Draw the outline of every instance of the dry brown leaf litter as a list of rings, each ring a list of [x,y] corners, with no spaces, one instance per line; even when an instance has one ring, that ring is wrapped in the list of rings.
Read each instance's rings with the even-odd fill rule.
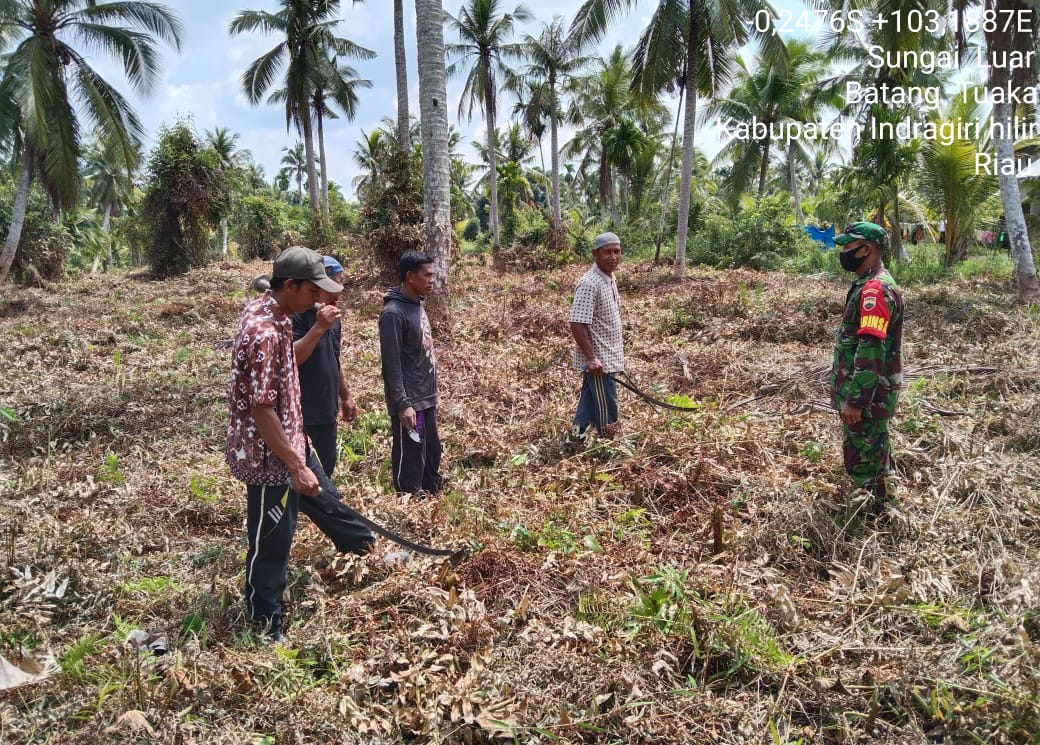
[[[0,740],[12,742],[479,742],[774,742],[839,743],[949,741],[1029,742],[1040,723],[1038,700],[1038,390],[1036,318],[1011,306],[1009,289],[994,281],[952,282],[908,292],[906,359],[912,373],[895,428],[901,509],[880,522],[867,521],[845,497],[834,414],[819,410],[843,283],[746,272],[704,273],[677,283],[650,266],[628,266],[621,280],[630,374],[653,395],[682,394],[703,405],[692,415],[661,412],[623,394],[624,435],[615,441],[564,442],[577,391],[564,322],[572,285],[584,268],[504,276],[467,266],[456,276],[452,328],[438,338],[449,485],[441,499],[420,501],[387,494],[380,468],[390,447],[385,430],[338,477],[348,502],[395,529],[436,545],[472,544],[474,555],[457,568],[424,560],[390,572],[376,560],[337,556],[312,526],[301,525],[290,571],[291,651],[253,646],[242,634],[240,602],[243,501],[222,460],[228,342],[256,265],[224,264],[163,284],[121,275],[86,278],[56,292],[12,290],[0,302],[0,331],[5,349],[0,400],[20,417],[5,434],[0,490],[4,559],[0,588],[0,654],[31,644],[67,665],[53,680],[0,700]],[[344,304],[344,370],[364,412],[382,412],[375,324],[382,288],[359,284]],[[170,635],[171,653],[149,658],[123,644],[133,628]],[[721,511],[724,551],[714,554],[711,514]],[[179,636],[189,616],[200,634]]]

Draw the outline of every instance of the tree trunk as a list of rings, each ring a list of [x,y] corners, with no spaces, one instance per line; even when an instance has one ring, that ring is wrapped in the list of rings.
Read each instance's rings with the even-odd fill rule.
[[[620,216],[620,211],[618,206],[619,202],[623,201],[625,196],[623,191],[624,183],[623,179],[612,179],[610,192],[611,202],[611,211],[613,223],[619,226],[623,223]],[[626,203],[626,219],[628,215]]]
[[[427,306],[432,321],[442,328],[447,325],[449,292],[448,283],[451,241],[450,184],[448,141],[448,126],[443,28],[443,9],[441,0],[415,0],[417,35],[420,110],[424,183],[424,215],[426,247],[434,262],[435,279],[433,292]]]
[[[107,247],[107,260],[104,268],[106,272],[111,270],[114,266],[114,240],[110,234],[111,222],[111,216],[113,209],[113,204],[110,200],[106,205],[106,209],[102,225],[102,229],[106,237]]]
[[[794,209],[796,219],[799,226],[804,226],[805,222],[805,217],[800,205],[800,194],[797,179],[797,173],[791,151],[788,151],[788,158],[789,178],[791,185],[791,190]]]
[[[406,58],[404,31],[403,0],[394,0],[394,36],[397,100],[397,139],[402,149],[408,149],[410,145],[410,123]]]
[[[907,263],[911,262],[911,258],[902,240],[901,219],[901,215],[899,205],[899,193],[898,186],[895,185],[893,199],[893,224],[891,227],[891,240],[893,248],[893,253],[898,261]]]
[[[695,16],[691,14],[689,31],[687,35],[687,69],[686,88],[693,88],[693,94],[687,93],[687,105],[684,114],[684,131],[676,245],[676,252],[674,264],[674,274],[678,279],[684,276],[686,269],[686,244],[688,232],[694,149],[694,140],[696,124],[697,81],[697,28]]]
[[[113,254],[113,241],[110,235],[111,216],[113,209],[113,205],[111,201],[106,201],[105,210],[101,228],[105,237],[106,249],[106,255],[104,260],[103,267],[106,272],[110,270],[114,265]],[[95,273],[100,262],[100,254],[97,255],[90,273]]]
[[[328,189],[327,164],[323,128],[323,117],[321,113],[316,113],[320,164],[320,188],[321,210],[323,215],[327,216],[329,212]]]
[[[759,182],[757,196],[761,198],[764,192],[768,170],[769,158],[771,143],[770,139],[766,136],[764,143],[762,157],[760,165]]]
[[[538,146],[541,169],[542,184],[544,188],[545,167],[544,160],[544,153],[542,135],[538,135]]]
[[[612,227],[619,226],[621,222],[616,203],[614,183],[605,145],[600,146],[599,184],[600,214],[609,211]]]
[[[1006,225],[1005,229],[1009,237],[1019,299],[1020,303],[1031,304],[1040,302],[1040,287],[1030,245],[1017,176],[1013,173],[1005,173],[1008,169],[1002,168],[998,178]],[[999,164],[1014,162],[1014,134],[1012,130],[1012,105],[1007,102],[993,102],[992,120],[1002,124],[993,135],[995,154]]]
[[[308,186],[308,194],[310,201],[310,208],[314,217],[320,220],[321,211],[320,206],[319,183],[317,177],[313,130],[309,109],[302,114],[302,123],[304,139]]]
[[[32,155],[27,145],[23,153],[23,162],[12,207],[11,221],[3,249],[0,253],[0,286],[4,283],[15,258],[24,223],[31,181],[32,169]]]
[[[955,247],[954,261],[958,262],[966,260],[968,256],[969,236],[967,232],[964,232],[959,238]]]
[[[555,77],[551,76],[549,82],[550,98],[551,157],[552,205],[552,213],[554,234],[558,234],[561,229],[562,220],[561,216],[560,195],[558,129],[556,98]]]
[[[492,235],[492,253],[493,261],[497,261],[501,247],[497,171],[497,155],[495,149],[495,126],[496,114],[494,102],[494,91],[491,85],[487,84],[484,91],[485,102],[486,132],[486,140],[489,168],[490,216],[490,224]]]
[[[221,218],[222,251],[222,258],[226,260],[228,256],[228,221],[226,216]],[[107,213],[106,218],[107,220]]]
[[[678,106],[672,140],[670,147],[669,156],[666,168],[661,200],[661,212],[657,237],[654,261],[655,265],[660,263],[660,255],[669,201],[671,182],[671,172],[680,121],[679,112],[682,108],[685,89],[685,85],[680,88]]]

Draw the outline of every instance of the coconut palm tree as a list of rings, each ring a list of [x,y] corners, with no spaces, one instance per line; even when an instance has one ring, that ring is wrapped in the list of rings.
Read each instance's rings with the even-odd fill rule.
[[[303,204],[303,184],[304,176],[308,174],[308,167],[304,144],[298,141],[292,149],[286,147],[282,148],[283,155],[280,162],[283,167],[280,171],[290,182],[295,181],[298,188],[299,202]]]
[[[217,127],[212,131],[206,130],[204,134],[206,145],[216,153],[218,159],[217,164],[220,170],[226,172],[244,163],[251,155],[248,150],[239,150],[236,144],[239,138],[238,133],[231,133],[227,127]],[[222,257],[226,259],[228,254],[228,226],[227,215],[222,215],[220,223],[221,227]]]
[[[565,147],[565,154],[582,156],[579,171],[584,173],[594,168],[598,179],[599,202],[601,214],[609,213],[614,224],[621,224],[614,174],[617,170],[627,177],[631,172],[632,161],[647,144],[646,130],[658,128],[650,119],[660,119],[667,111],[654,96],[646,101],[635,98],[631,89],[632,77],[630,63],[620,44],[615,46],[608,58],[600,60],[598,69],[586,76],[575,79],[571,87],[572,99],[567,116],[577,127],[574,137]]]
[[[397,137],[401,148],[408,147],[409,141],[409,103],[406,58],[406,50],[404,34],[403,0],[394,0],[394,34],[395,62],[397,97]]]
[[[986,10],[1002,13],[1014,13],[1019,22],[1013,24],[995,23],[991,31],[984,28],[987,50],[991,58],[988,70],[988,83],[991,88],[1009,88],[1022,91],[1028,85],[1037,85],[1037,70],[1035,65],[1013,69],[1008,64],[998,64],[999,55],[1034,53],[1040,44],[1040,5],[1034,0],[982,0],[981,4]],[[1022,205],[1022,200],[1017,175],[1006,168],[999,171],[998,180],[1014,265],[1019,301],[1026,304],[1040,302],[1040,288]],[[1015,154],[1013,126],[1014,104],[1005,98],[993,102],[992,122],[1001,126],[993,128],[993,143],[997,163],[1013,163]]]
[[[537,142],[542,173],[546,172],[542,144],[543,138],[548,128],[550,112],[548,91],[545,85],[533,80],[523,80],[516,76],[509,76],[506,81],[506,87],[518,97],[513,109],[513,115],[517,117],[531,138]]]
[[[503,136],[502,131],[497,129],[493,134],[496,163],[500,166],[506,162],[518,163],[525,177],[532,183],[545,181],[543,174],[527,165],[533,158],[534,140],[526,134],[525,130],[519,123],[512,123]],[[489,161],[486,145],[477,141],[473,141],[472,146],[476,150],[481,161],[486,165]],[[475,188],[487,188],[490,179],[490,175],[485,168],[483,173],[475,184]]]
[[[732,53],[753,37],[777,59],[782,60],[785,54],[780,36],[773,33],[770,24],[750,23],[761,11],[772,13],[766,0],[659,0],[657,7],[637,43],[634,54],[634,87],[644,96],[681,86],[685,89],[686,95],[675,265],[675,275],[682,276],[685,272],[685,250],[688,231],[693,168],[697,94],[714,96],[729,78],[732,70]],[[634,8],[639,0],[584,0],[571,26],[571,36],[577,43],[598,40],[611,22],[623,12]]]
[[[342,111],[347,121],[352,121],[356,118],[359,101],[357,88],[372,88],[372,80],[358,78],[356,69],[348,66],[338,66],[334,58],[324,58],[318,68],[316,75],[316,83],[311,94],[311,113],[314,119],[318,145],[318,161],[317,168],[320,180],[319,199],[322,212],[327,216],[329,207],[328,196],[328,167],[325,147],[324,128],[324,120],[340,118],[331,104],[335,103]],[[367,59],[375,58],[375,52],[355,45],[352,54]],[[286,89],[280,89],[270,94],[269,102],[283,102],[288,94]]]
[[[328,59],[322,73],[322,85],[317,86],[312,97],[312,109],[316,118],[320,161],[322,210],[327,214],[329,210],[328,162],[326,157],[324,133],[324,119],[343,117],[347,122],[352,122],[356,119],[359,103],[358,88],[371,88],[373,84],[371,80],[359,78],[356,70],[350,66],[342,65],[337,66],[334,59]],[[339,113],[329,104],[335,102],[339,109]]]
[[[93,68],[88,54],[105,53],[118,61],[131,86],[141,94],[150,93],[158,83],[161,60],[157,47],[160,41],[179,48],[182,29],[179,17],[162,4],[147,2],[97,2],[93,0],[5,0],[0,6],[0,33],[10,39],[0,84],[0,141],[10,142],[20,169],[8,233],[0,258],[0,284],[5,280],[18,249],[32,177],[37,176],[57,209],[71,208],[78,198],[80,186],[79,160],[83,153],[83,123],[88,121],[105,148],[121,160],[128,173],[136,162],[145,132],[134,110],[121,94]]]
[[[822,81],[822,87],[845,91],[848,83],[854,80],[865,88],[880,85],[944,89],[952,77],[952,71],[941,69],[929,70],[906,64],[892,67],[879,65],[870,58],[869,51],[875,47],[896,54],[945,51],[952,40],[946,35],[914,33],[903,24],[873,22],[879,17],[901,16],[906,19],[910,13],[936,12],[945,17],[947,10],[946,0],[888,0],[880,5],[866,3],[856,6],[863,18],[864,33],[845,28],[829,35],[828,58],[835,63],[852,65],[849,69],[829,81]],[[893,229],[891,237],[892,245],[897,261],[908,261],[910,257],[902,241],[900,208],[903,201],[900,194],[901,184],[907,181],[916,163],[915,159],[897,158],[903,170],[894,170],[895,163],[888,164],[885,169],[892,181],[890,185]],[[880,112],[887,122],[916,118],[923,121],[928,114],[923,107],[884,104],[888,112]],[[844,113],[854,115],[869,133],[873,129],[867,125],[877,105],[865,102],[846,106]],[[898,148],[878,144],[867,149],[874,154],[886,150],[892,154],[899,152]],[[849,9],[842,0],[829,0],[835,11],[844,13]],[[886,220],[883,214],[878,221]]]
[[[921,143],[917,140],[902,142],[894,138],[865,136],[856,144],[851,164],[838,171],[837,182],[842,188],[861,191],[877,208],[876,222],[884,224],[889,207],[892,206],[894,218],[890,226],[894,247],[896,243],[895,235],[899,234],[899,203],[902,187],[917,164],[917,153]],[[899,110],[876,103],[868,111],[868,115],[877,122],[899,122],[906,116]]]
[[[552,186],[552,216],[554,233],[561,234],[561,225],[559,160],[560,152],[558,129],[562,112],[560,94],[574,76],[578,75],[591,63],[593,58],[582,53],[583,45],[568,38],[565,32],[562,19],[556,16],[551,23],[545,24],[537,38],[527,33],[523,38],[524,54],[527,61],[521,71],[520,84],[531,81],[546,99],[549,113]]]
[[[952,138],[949,142],[938,139],[929,139],[922,142],[917,173],[917,188],[930,204],[938,207],[945,221],[945,243],[944,260],[948,266],[967,257],[968,246],[976,221],[986,202],[998,192],[998,180],[990,175],[976,173],[976,156],[979,151],[979,142]],[[955,103],[943,118],[936,117],[937,124],[945,120],[952,123],[976,118],[978,112],[961,100],[960,104]]]
[[[388,146],[386,134],[383,129],[376,129],[367,134],[362,130],[362,138],[355,143],[353,159],[359,170],[359,175],[354,178],[351,185],[354,189],[359,200],[363,200],[365,190],[370,186],[378,182],[381,176],[380,167],[382,160],[382,153]]]
[[[472,118],[474,105],[479,104],[483,110],[485,120],[491,207],[492,256],[497,256],[500,245],[496,160],[493,139],[496,123],[499,76],[507,77],[510,72],[505,60],[521,58],[522,46],[507,40],[512,36],[515,23],[529,20],[532,16],[525,6],[517,5],[511,13],[501,13],[500,0],[468,0],[468,4],[461,7],[457,17],[446,13],[446,24],[459,35],[460,43],[446,44],[446,52],[451,63],[446,71],[449,78],[464,75],[466,79],[459,105],[459,117],[465,111],[468,119]]]
[[[766,124],[764,137],[755,139],[732,138],[719,152],[715,162],[732,164],[726,190],[734,204],[748,189],[752,175],[757,172],[757,193],[760,198],[765,191],[771,159],[776,156],[774,145],[784,154],[790,151],[789,143],[774,143],[769,135],[770,128],[778,124],[804,123],[817,120],[820,107],[819,80],[824,73],[826,61],[823,54],[812,49],[807,41],[792,39],[786,43],[787,60],[775,60],[760,54],[751,67],[739,56],[735,59],[738,70],[732,86],[725,96],[712,100],[705,113],[713,118],[744,123],[756,121]],[[789,165],[793,167],[795,160],[789,158]]]
[[[361,48],[346,39],[334,36],[334,28],[339,22],[340,0],[279,0],[280,9],[276,12],[246,10],[240,12],[232,21],[229,28],[230,35],[257,32],[281,37],[275,46],[250,64],[240,79],[249,104],[258,105],[271,89],[278,74],[284,67],[285,71],[282,88],[271,101],[284,103],[287,129],[294,126],[303,138],[306,157],[310,205],[316,216],[321,214],[315,149],[312,104],[315,88],[321,87],[329,58],[335,55],[356,56]]]
[[[447,278],[450,266],[450,250],[453,225],[450,210],[450,162],[448,138],[449,132],[447,108],[444,37],[443,32],[444,13],[441,0],[416,0],[417,49],[424,186],[424,217],[427,251],[434,260],[435,284],[429,308],[432,318],[441,323],[447,322],[448,302]]]
[[[83,175],[87,193],[87,205],[102,212],[100,229],[105,247],[106,260],[105,265],[106,270],[113,265],[113,248],[110,233],[112,217],[118,217],[133,196],[133,176],[140,164],[140,153],[129,167],[119,153],[106,149],[99,140],[95,140],[87,148],[83,158]],[[100,264],[101,253],[97,252],[91,272],[96,272]]]

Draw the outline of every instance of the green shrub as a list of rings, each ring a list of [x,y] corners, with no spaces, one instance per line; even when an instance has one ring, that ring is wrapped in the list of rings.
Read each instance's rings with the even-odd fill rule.
[[[555,233],[540,210],[532,209],[518,210],[519,220],[516,247],[518,262],[527,269],[555,268],[571,263],[578,257],[572,248],[566,230]]]
[[[204,265],[209,257],[209,234],[218,224],[229,197],[227,174],[220,168],[217,154],[211,149],[205,148],[187,123],[182,121],[171,127],[161,129],[158,142],[149,159],[149,179],[141,209],[141,218],[148,226],[150,234],[148,249],[152,273],[159,277],[175,275]]]
[[[812,248],[815,243],[795,224],[790,212],[790,203],[787,194],[765,196],[732,217],[721,214],[710,215],[699,230],[690,237],[687,253],[687,262],[705,264],[722,268],[748,267],[761,270],[772,270],[780,268],[784,261]]]
[[[838,258],[840,251],[835,247],[826,250],[819,242],[811,241],[812,245],[799,250],[797,254],[784,262],[784,268],[788,271],[801,274],[812,274],[827,273],[835,275],[839,275],[844,271],[841,267]]]
[[[621,243],[626,259],[640,259],[652,257],[655,251],[655,244],[657,232],[656,224],[651,225],[649,220],[643,219],[636,219],[614,230],[621,239]]]
[[[890,259],[886,262],[886,266],[899,284],[903,285],[925,283],[933,283],[948,276],[952,273],[950,268],[943,263],[942,246],[934,244],[920,244],[907,247],[911,262],[897,262]]]
[[[529,248],[533,248],[546,243],[550,231],[548,222],[540,210],[523,208],[516,211],[517,217],[515,239],[518,248],[521,252]]]
[[[374,263],[377,271],[396,280],[398,262],[401,255],[408,250],[425,250],[423,199],[423,180],[421,156],[417,149],[403,149],[393,144],[378,151],[377,177],[371,177],[362,194],[362,202],[357,226],[360,247]]]
[[[970,254],[966,260],[955,265],[951,270],[958,276],[965,279],[979,277],[1013,277],[1014,265],[1013,260],[1007,252],[985,249],[981,252],[976,254]],[[1038,253],[1034,250],[1034,262]],[[1039,244],[1030,244],[1035,246]]]
[[[315,212],[310,219],[304,237],[304,245],[322,254],[330,253],[336,243],[337,235],[330,221],[324,219]]]
[[[477,217],[471,217],[466,223],[461,236],[464,240],[472,242],[476,241],[480,231],[480,223]]]
[[[256,194],[244,198],[240,201],[234,223],[240,258],[247,260],[257,258],[269,261],[282,249],[288,246],[284,243],[286,231],[286,223],[284,209],[280,202],[264,194]]]
[[[330,224],[335,232],[340,234],[349,232],[355,229],[359,219],[359,209],[357,205],[345,201],[338,192],[330,190],[329,198],[330,204],[329,211]]]
[[[17,250],[10,272],[17,284],[38,285],[41,280],[51,281],[61,279],[65,274],[65,264],[74,241],[65,223],[55,221],[50,203],[42,189],[34,186],[30,191],[24,223]],[[14,185],[5,179],[0,182],[0,230],[5,239],[9,228],[14,195]]]

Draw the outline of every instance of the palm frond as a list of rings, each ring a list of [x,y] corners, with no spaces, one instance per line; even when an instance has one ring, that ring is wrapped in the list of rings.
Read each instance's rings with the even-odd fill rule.
[[[82,98],[85,112],[92,129],[100,133],[102,138],[111,148],[118,150],[127,169],[131,171],[138,159],[141,146],[146,134],[145,129],[130,105],[122,95],[83,61],[79,60],[76,67],[77,94]]]
[[[576,13],[570,27],[569,34],[570,40],[579,48],[598,42],[603,36],[610,25],[625,11],[630,11],[636,4],[636,0],[585,0]]]
[[[363,47],[348,39],[342,38],[334,38],[330,47],[333,52],[338,56],[359,60],[370,60],[377,58],[377,53],[373,50]]]
[[[247,10],[241,12],[234,18],[229,26],[229,35],[235,35],[244,33],[259,32],[263,34],[275,33],[284,34],[288,30],[285,18],[280,14],[274,14],[264,11],[257,11]]]
[[[279,44],[251,63],[241,77],[241,82],[248,101],[253,105],[257,105],[274,82],[288,52],[284,42]]]
[[[75,23],[104,24],[115,22],[129,22],[131,26],[142,29],[162,41],[171,45],[179,51],[184,30],[181,19],[165,5],[142,0],[131,2],[90,3],[72,16]]]
[[[120,60],[125,74],[132,86],[142,94],[152,91],[160,81],[161,63],[159,55],[148,34],[123,28],[118,28],[92,23],[82,23],[75,28],[76,34],[87,47],[107,54]]]
[[[665,0],[659,4],[646,28],[640,36],[632,53],[633,78],[631,87],[644,99],[651,97],[664,90],[670,90],[686,65],[686,35],[687,15],[677,0]]]

